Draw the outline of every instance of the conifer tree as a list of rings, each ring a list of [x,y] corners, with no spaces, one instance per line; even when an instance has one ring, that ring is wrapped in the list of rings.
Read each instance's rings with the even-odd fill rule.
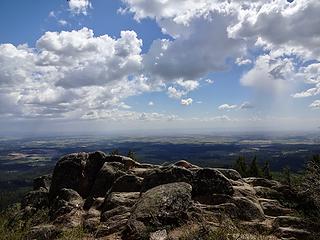
[[[262,171],[263,173],[263,177],[267,179],[272,179],[272,176],[270,172],[270,165],[268,159],[266,162],[265,160],[265,164]]]
[[[255,156],[252,161],[250,165],[248,173],[250,177],[260,177],[261,175],[261,171],[257,163],[257,159],[256,156]]]
[[[113,156],[115,155],[119,155],[120,154],[118,149],[113,149],[110,154]]]
[[[245,158],[243,156],[239,156],[237,160],[236,161],[235,166],[235,170],[237,170],[240,174],[243,177],[247,177],[247,168]]]
[[[291,188],[292,184],[291,181],[292,183],[291,178],[291,172],[290,167],[286,166],[283,170],[284,179],[284,183],[287,185]]]
[[[136,155],[132,150],[129,150],[127,154],[127,157],[129,157],[134,160],[137,160]]]

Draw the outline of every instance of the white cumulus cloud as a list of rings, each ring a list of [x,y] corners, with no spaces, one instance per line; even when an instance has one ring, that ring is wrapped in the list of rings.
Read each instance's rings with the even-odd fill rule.
[[[238,108],[237,107],[237,105],[235,105],[223,104],[219,106],[218,109],[221,110],[230,110]]]
[[[314,102],[310,104],[310,107],[314,109],[320,109],[320,100],[315,100]]]
[[[193,99],[192,98],[189,98],[185,99],[181,99],[181,105],[188,106],[192,104],[193,103]]]
[[[90,1],[91,0],[69,0],[68,2],[70,11],[74,14],[77,15],[81,14],[86,15],[88,14],[88,10],[93,7]]]

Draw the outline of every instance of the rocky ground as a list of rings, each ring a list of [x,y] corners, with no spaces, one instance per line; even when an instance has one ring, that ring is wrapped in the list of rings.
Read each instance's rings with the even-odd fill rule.
[[[29,192],[21,203],[20,216],[31,216],[40,209],[48,209],[49,222],[32,227],[28,235],[28,239],[55,239],[62,232],[72,228],[80,227],[86,234],[85,239],[149,239],[154,240],[177,239],[206,239],[204,235],[216,234],[217,238],[212,237],[209,239],[258,239],[258,232],[261,239],[307,239],[315,229],[313,225],[298,217],[297,210],[300,200],[298,195],[287,186],[283,185],[276,181],[259,178],[242,178],[237,171],[230,169],[199,168],[183,160],[171,165],[163,166],[139,163],[127,157],[106,155],[103,151],[92,153],[77,153],[62,157],[57,163],[52,176],[43,176],[34,180],[34,191]],[[219,230],[221,235],[230,236],[230,238],[218,238]]]

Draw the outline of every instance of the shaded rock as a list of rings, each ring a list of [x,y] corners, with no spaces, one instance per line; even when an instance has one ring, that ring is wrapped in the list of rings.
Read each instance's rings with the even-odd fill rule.
[[[299,240],[303,240],[307,239],[310,235],[310,232],[309,232],[305,230],[292,228],[290,227],[279,227],[275,233],[276,236],[283,238],[293,238]]]
[[[97,175],[90,194],[91,197],[104,197],[109,189],[111,188],[115,180],[121,176],[125,175],[124,168],[125,170],[124,164],[117,162],[106,162],[99,171]]]
[[[156,169],[150,174],[144,178],[141,191],[144,192],[154,187],[165,184],[177,182],[184,182],[191,183],[193,179],[193,175],[192,172],[184,168],[172,166],[168,166],[170,167],[165,167],[160,169]]]
[[[53,204],[51,205],[49,215],[50,213],[50,218],[53,220],[57,220],[57,222],[66,222],[63,220],[67,220],[69,219],[71,223],[73,221],[72,217],[79,218],[80,213],[77,212],[81,212],[82,215],[83,200],[79,194],[75,191],[71,189],[67,189],[63,188],[59,192],[57,197],[53,200]],[[80,219],[75,219],[77,223]]]
[[[197,201],[203,204],[212,205],[217,205],[225,203],[232,202],[233,198],[231,196],[224,194],[213,194],[209,195],[204,195],[193,197],[193,200],[196,201]]]
[[[279,199],[283,198],[283,194],[275,190],[268,187],[264,187],[258,186],[256,187],[254,187],[257,196],[263,198],[275,199]]]
[[[292,209],[284,208],[277,200],[263,199],[259,199],[260,203],[265,214],[269,216],[279,216],[283,215],[292,214],[293,212],[293,210]]]
[[[88,195],[94,183],[97,174],[103,165],[105,161],[106,155],[102,152],[95,152],[91,153],[76,153],[67,155],[61,158],[57,163],[54,170],[52,178],[52,183],[50,189],[50,199],[54,199],[54,198],[58,193],[60,189],[65,188],[72,189],[78,192],[82,197],[86,198]]]
[[[239,197],[244,197],[252,199],[256,199],[256,192],[254,188],[248,184],[247,185],[246,183],[241,186],[233,186],[234,192],[234,196]]]
[[[111,217],[106,221],[101,224],[98,228],[95,235],[97,237],[101,237],[105,236],[124,230],[127,224],[128,220],[129,216],[130,218],[130,213],[125,213],[121,215],[116,215],[112,217]]]
[[[195,196],[202,195],[221,194],[232,195],[234,192],[233,188],[231,184],[228,180],[222,173],[217,170],[209,168],[203,168],[205,169],[200,169],[195,172],[194,177],[192,183],[192,190],[193,188],[192,195]]]
[[[129,207],[123,206],[119,206],[117,207],[116,207],[110,210],[103,212],[101,216],[101,222],[105,222],[111,218],[117,215],[122,215],[128,213],[130,213],[131,208]]]
[[[47,189],[45,190],[49,191],[51,183],[52,176],[50,175],[46,175],[38,177],[33,180],[33,190],[40,190],[40,188]]]
[[[248,221],[257,220],[264,220],[265,218],[264,213],[260,205],[259,204],[252,201],[247,198],[243,197],[234,197],[233,203],[237,206],[239,218],[242,220]]]
[[[191,196],[192,188],[190,184],[179,182],[181,183],[172,183],[158,186],[147,191],[143,195],[133,207],[131,216],[129,220],[128,225],[124,233],[127,238],[139,239],[139,238],[148,236],[148,229],[160,227],[166,225],[178,225],[187,219],[187,211],[191,205]]]
[[[100,219],[97,217],[90,217],[92,218],[85,219],[83,222],[83,228],[88,232],[92,233],[96,232],[100,224]]]
[[[27,239],[30,240],[47,240],[54,239],[62,232],[56,226],[49,224],[47,225],[39,225],[31,228],[28,234],[27,235]]]
[[[140,165],[140,164],[129,157],[118,155],[110,155],[105,158],[106,162],[118,162],[123,164],[125,168],[125,170],[128,170],[135,167],[139,167]]]
[[[67,229],[69,228],[73,228],[81,226],[83,222],[83,219],[84,211],[81,209],[72,208],[71,211],[57,217],[53,222],[55,224],[62,226]]]
[[[124,175],[120,177],[113,183],[111,190],[113,192],[140,192],[142,185],[143,178],[135,176],[136,175]]]
[[[233,180],[237,181],[238,180],[243,178],[241,176],[240,173],[233,169],[227,169],[219,168],[215,168],[219,171],[227,178]]]
[[[23,198],[21,202],[21,208],[25,208],[28,206],[36,209],[40,209],[49,207],[49,195],[47,190],[43,188],[38,189],[40,190],[32,191],[28,192]]]
[[[215,212],[219,212],[217,213],[228,216],[232,219],[238,219],[239,216],[238,211],[238,207],[233,203],[225,203],[217,205],[211,207],[211,211]]]
[[[140,192],[113,192],[109,193],[105,200],[104,205],[103,203],[103,208],[102,212],[104,212],[117,207],[119,206],[123,206],[130,207],[134,205],[139,197],[140,197]]]
[[[307,227],[307,223],[302,219],[298,217],[290,216],[280,216],[276,217],[273,223],[273,225],[275,228],[284,227],[291,227],[296,228],[303,229]]]
[[[145,178],[150,175],[154,173],[156,169],[157,170],[160,171],[160,168],[159,167],[147,168],[137,167],[139,168],[134,168],[127,171],[127,173],[134,175],[138,177]]]

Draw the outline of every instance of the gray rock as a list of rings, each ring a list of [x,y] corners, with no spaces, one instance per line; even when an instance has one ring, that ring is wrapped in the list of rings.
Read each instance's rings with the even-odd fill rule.
[[[105,158],[106,162],[118,162],[123,164],[126,170],[128,170],[134,167],[139,167],[140,165],[140,164],[129,157],[118,155],[110,155]]]
[[[252,201],[247,198],[243,197],[234,197],[233,203],[236,205],[238,210],[237,210],[239,218],[242,220],[248,221],[259,220],[264,220],[265,218],[264,213],[260,205],[259,204]]]
[[[55,198],[58,193],[60,189],[65,188],[72,189],[76,191],[84,198],[88,196],[93,185],[97,174],[103,165],[105,161],[106,155],[102,152],[94,152],[92,153],[76,153],[67,155],[61,158],[57,163],[53,172],[52,181],[50,189],[50,200]]]
[[[279,216],[283,215],[292,214],[294,211],[291,209],[286,208],[281,205],[277,200],[263,199],[259,199],[260,203],[265,214],[265,215],[272,216]]]
[[[193,192],[192,193],[193,196],[217,194],[221,194],[232,195],[234,192],[233,188],[231,184],[228,180],[222,173],[217,170],[209,168],[205,168],[203,169],[199,169],[199,170],[195,172],[194,177],[192,183]]]
[[[36,209],[40,209],[49,207],[49,195],[47,190],[42,188],[38,189],[40,190],[32,191],[28,192],[23,198],[21,202],[21,208],[25,208],[28,206]]]
[[[113,183],[111,190],[113,192],[140,192],[142,185],[143,178],[138,177],[134,175],[124,175],[120,177]]]
[[[140,196],[140,193],[138,192],[112,192],[108,194],[108,195],[105,199],[105,201],[103,205],[102,212],[104,212],[117,207],[120,206],[131,207],[135,204],[137,200]]]
[[[199,168],[199,167],[188,162],[184,160],[181,160],[173,164],[176,166],[181,167],[188,169],[195,169]]]
[[[280,199],[284,197],[283,194],[275,190],[268,187],[257,186],[253,188],[256,192],[256,195],[261,198],[278,199]]]
[[[136,238],[147,237],[149,233],[148,229],[160,227],[166,225],[178,225],[187,220],[187,212],[191,204],[191,196],[192,188],[190,184],[179,182],[181,183],[172,183],[158,186],[147,191],[143,195],[134,206],[125,233],[126,237],[130,236],[134,239]]]
[[[274,180],[270,180],[262,178],[251,177],[249,178],[244,178],[243,180],[247,183],[255,187],[257,186],[266,187],[273,188],[271,187],[276,187],[281,185],[280,183]]]
[[[227,169],[219,168],[215,168],[219,171],[227,178],[232,180],[236,181],[240,179],[242,179],[242,178],[240,174],[240,173],[233,169]]]
[[[125,175],[125,167],[123,163],[115,162],[105,162],[97,174],[96,178],[91,190],[90,197],[105,197],[106,194],[113,184],[116,179],[124,175]]]
[[[172,166],[168,166],[170,167],[165,167],[153,170],[152,173],[145,177],[142,184],[142,188],[141,191],[144,192],[154,187],[165,184],[177,182],[182,182],[191,183],[193,180],[193,176],[192,172],[187,169],[180,167]]]
[[[43,188],[47,190],[48,191],[49,191],[51,183],[52,176],[50,175],[46,175],[38,177],[33,180],[33,190],[40,190],[40,188]]]
[[[58,196],[54,199],[52,204],[50,208],[50,212],[49,213],[51,220],[54,220],[58,222],[66,222],[70,219],[70,222],[74,221],[78,222],[81,214],[82,214],[82,209],[84,202],[80,195],[75,191],[72,189],[66,189],[64,188],[59,191]],[[71,218],[76,218],[75,220]]]

